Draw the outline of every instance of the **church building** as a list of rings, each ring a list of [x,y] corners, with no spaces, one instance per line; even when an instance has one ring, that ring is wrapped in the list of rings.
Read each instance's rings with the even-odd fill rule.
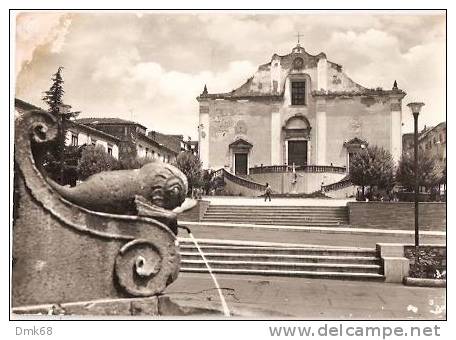
[[[298,43],[289,54],[282,56],[274,54],[269,62],[259,66],[257,71],[243,84],[230,92],[220,93],[209,93],[207,87],[197,98],[199,105],[199,154],[204,168],[218,169],[224,168],[233,174],[249,175],[255,167],[285,165],[298,167],[313,166],[333,166],[348,169],[350,155],[368,145],[376,145],[390,151],[396,163],[401,155],[401,114],[402,100],[407,93],[399,89],[396,82],[389,91],[381,88],[369,89],[353,81],[343,70],[342,66],[328,60],[326,54],[311,55]]]

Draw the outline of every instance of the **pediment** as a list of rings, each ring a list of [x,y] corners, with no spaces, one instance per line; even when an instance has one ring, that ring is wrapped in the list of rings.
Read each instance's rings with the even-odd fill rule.
[[[241,149],[249,149],[253,147],[253,145],[247,141],[241,138],[240,138],[230,144],[229,145],[230,148]]]
[[[344,146],[348,146],[348,145],[352,146],[363,145],[367,146],[368,144],[368,142],[361,139],[357,137],[355,137],[350,140],[345,142],[344,141]]]

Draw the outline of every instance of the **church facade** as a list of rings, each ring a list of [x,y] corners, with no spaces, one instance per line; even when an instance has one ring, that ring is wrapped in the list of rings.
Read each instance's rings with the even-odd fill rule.
[[[299,166],[312,165],[348,167],[351,154],[368,145],[377,145],[391,152],[395,161],[400,159],[402,138],[401,134],[402,100],[406,94],[398,88],[395,81],[391,90],[375,89],[368,89],[355,82],[344,73],[342,66],[328,60],[325,54],[312,55],[308,53],[298,44],[289,54],[282,56],[274,54],[269,62],[259,66],[255,74],[237,89],[224,93],[209,93],[206,87],[197,100],[199,104],[199,154],[204,168],[218,169],[224,168],[235,174],[247,175],[252,167],[279,165]]]

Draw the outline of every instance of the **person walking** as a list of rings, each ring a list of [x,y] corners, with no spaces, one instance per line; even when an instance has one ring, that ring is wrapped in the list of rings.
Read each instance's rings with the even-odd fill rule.
[[[269,198],[270,203],[271,201],[271,196],[272,190],[268,183],[266,183],[265,196],[265,203],[268,198]]]

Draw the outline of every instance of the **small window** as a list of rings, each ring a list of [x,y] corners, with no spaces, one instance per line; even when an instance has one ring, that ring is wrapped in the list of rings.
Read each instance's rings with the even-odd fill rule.
[[[305,95],[306,89],[306,82],[304,81],[295,81],[291,83],[292,87],[291,92],[292,101],[292,105],[306,105]]]
[[[95,139],[91,139],[91,144],[92,146],[96,146],[96,144],[97,140]]]
[[[113,151],[112,147],[113,146],[108,144],[107,150],[108,154],[112,156]]]
[[[71,145],[73,146],[77,146],[78,144],[78,135],[72,134],[71,141]]]

